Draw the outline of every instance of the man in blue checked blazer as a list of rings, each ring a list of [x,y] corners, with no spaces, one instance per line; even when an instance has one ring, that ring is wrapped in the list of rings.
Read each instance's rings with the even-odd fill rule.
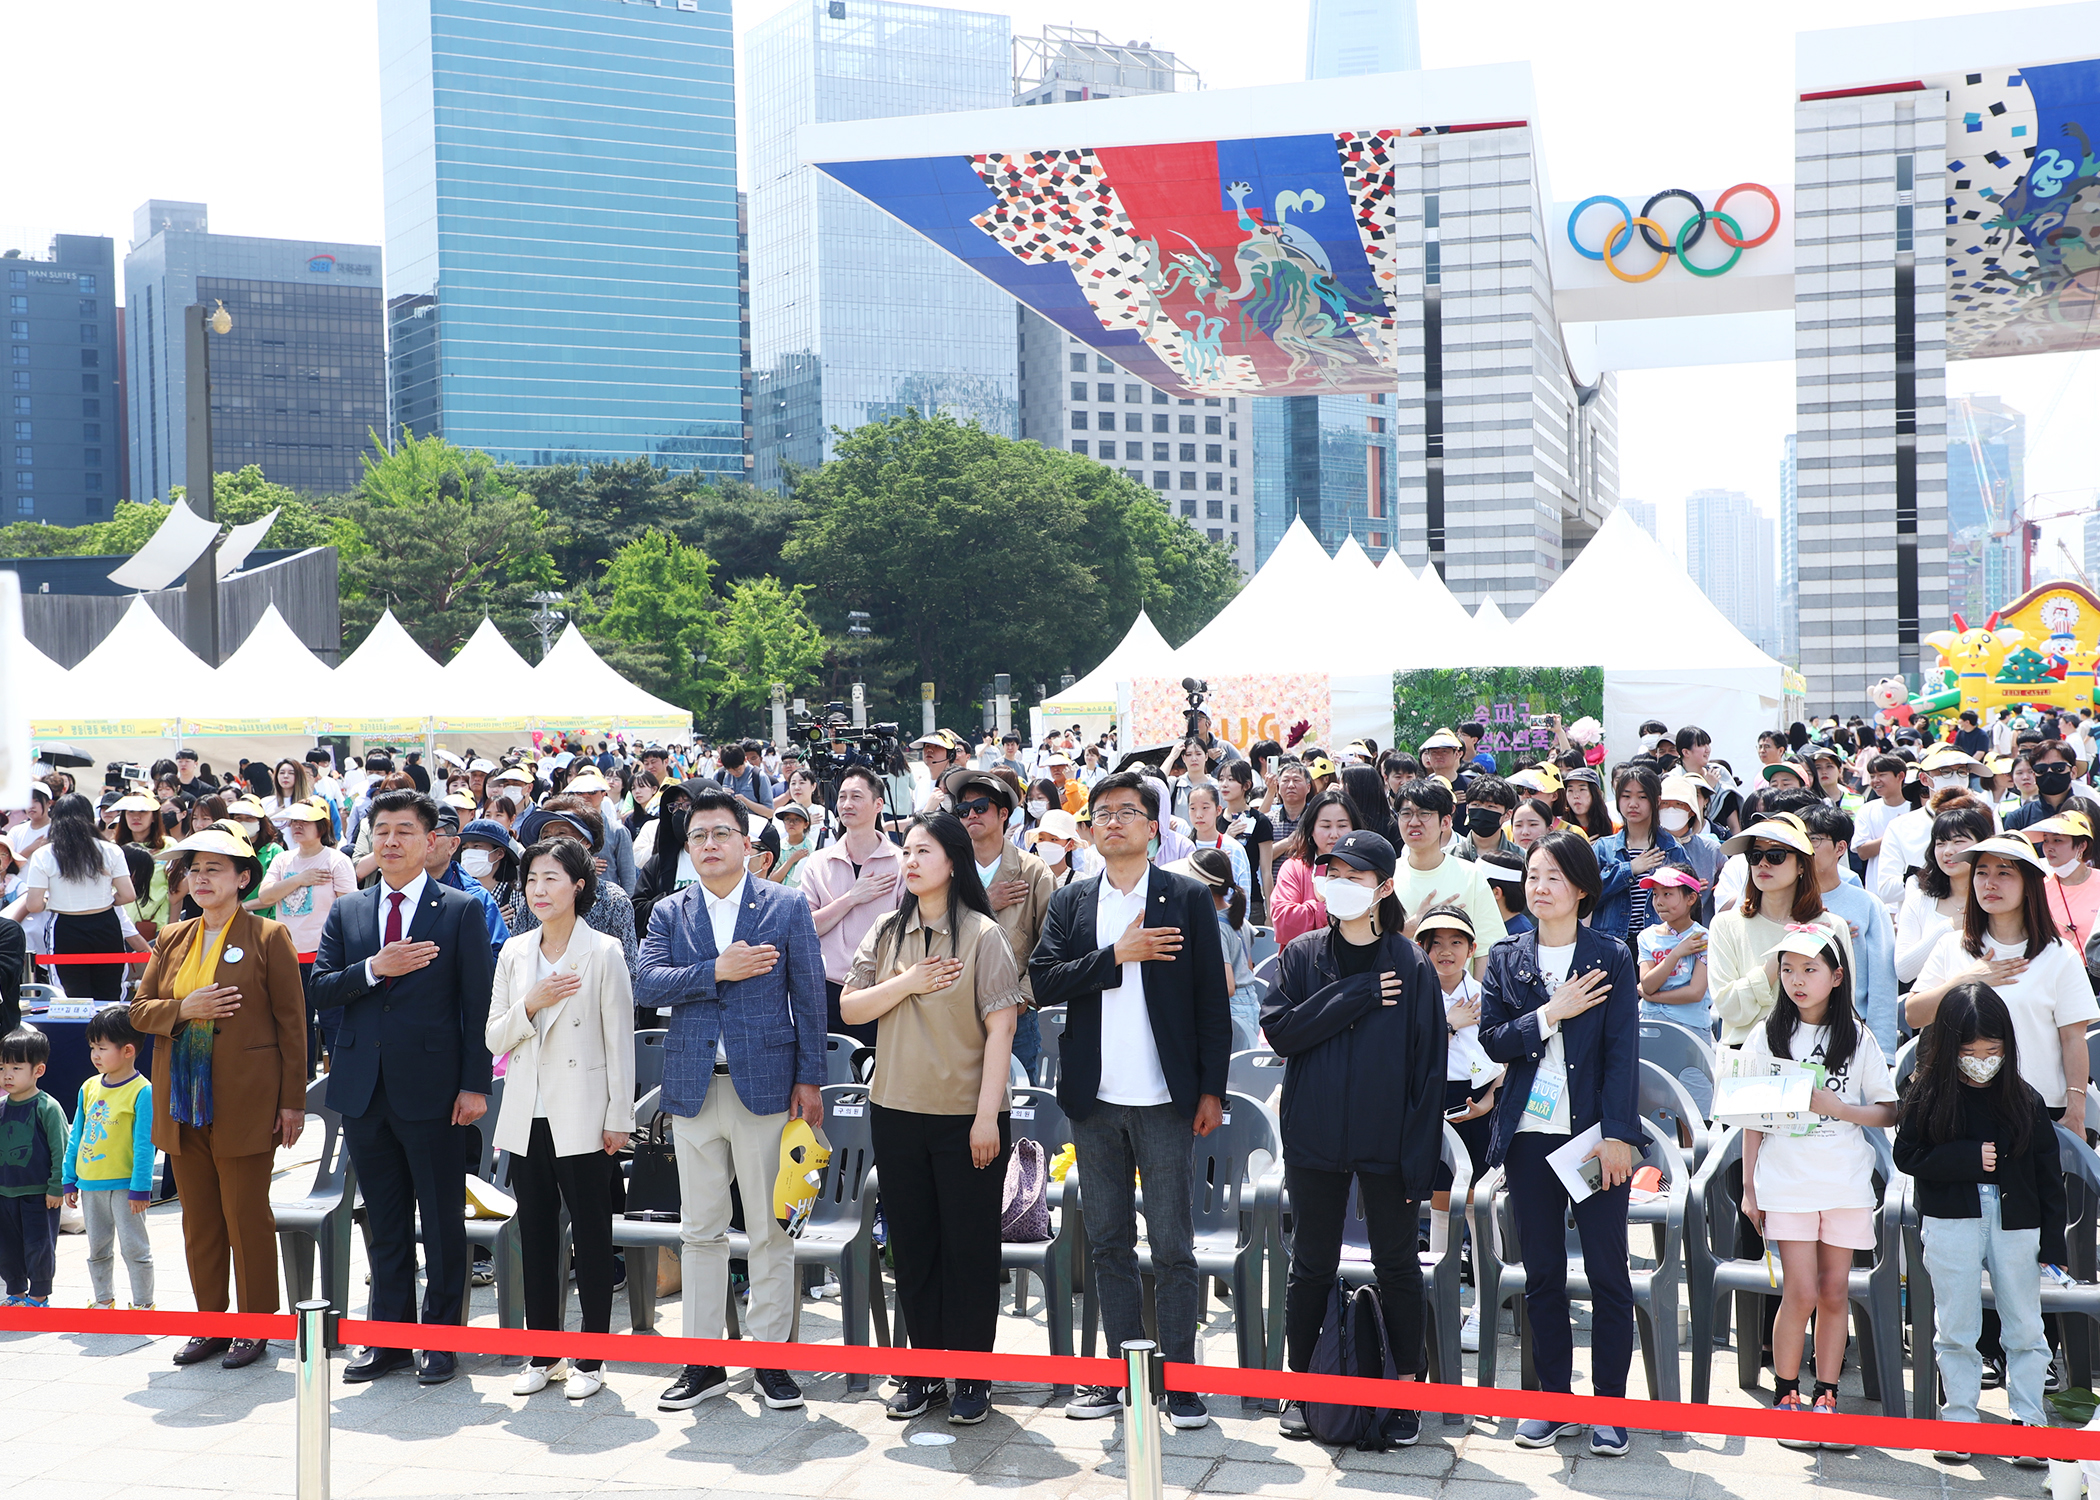
[[[824,964],[810,905],[798,891],[754,878],[746,869],[751,850],[744,810],[731,792],[702,786],[691,800],[684,846],[699,879],[655,906],[641,947],[634,987],[637,1006],[671,1008],[660,1108],[671,1116],[681,1198],[683,1336],[720,1339],[725,1332],[732,1182],[741,1181],[751,1280],[746,1327],[757,1341],[788,1341],[797,1294],[791,1240],[770,1212],[782,1130],[793,1116],[820,1127],[826,1059]],[[689,1365],[659,1400],[660,1410],[683,1410],[728,1389],[726,1369]],[[802,1395],[784,1370],[755,1371],[758,1393],[770,1408],[799,1407]]]

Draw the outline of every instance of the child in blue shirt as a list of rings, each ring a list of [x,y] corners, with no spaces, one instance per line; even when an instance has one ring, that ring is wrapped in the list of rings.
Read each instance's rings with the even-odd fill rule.
[[[155,1156],[151,1136],[151,1085],[135,1066],[141,1039],[121,1006],[96,1013],[86,1024],[85,1034],[96,1075],[82,1084],[65,1152],[64,1181],[66,1204],[82,1208],[89,1245],[88,1263],[95,1309],[114,1309],[113,1253],[120,1247],[126,1264],[134,1311],[154,1308],[154,1265],[144,1214],[150,1205]]]
[[[50,1042],[42,1031],[24,1024],[0,1039],[0,1173],[0,1279],[6,1294],[0,1305],[48,1307],[54,1275],[66,1123],[63,1107],[37,1086],[49,1060]]]
[[[1706,957],[1707,929],[1694,920],[1703,883],[1686,865],[1663,865],[1638,882],[1648,893],[1655,920],[1641,931],[1636,944],[1642,996],[1638,1015],[1642,1021],[1667,1021],[1710,1035],[1711,1018]]]

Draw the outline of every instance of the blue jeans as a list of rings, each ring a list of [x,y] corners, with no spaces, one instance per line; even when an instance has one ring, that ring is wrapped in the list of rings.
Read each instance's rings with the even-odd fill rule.
[[[1158,1342],[1166,1361],[1193,1364],[1199,1281],[1193,1245],[1193,1135],[1190,1121],[1171,1105],[1131,1106],[1097,1101],[1087,1118],[1070,1120],[1076,1148],[1086,1232],[1090,1243],[1090,1270],[1098,1289],[1108,1354],[1117,1356],[1124,1341],[1144,1339],[1141,1280],[1136,1253],[1135,1173],[1143,1174],[1147,1241],[1155,1277]]]
[[[1233,1025],[1233,1049],[1237,1051],[1258,1048],[1261,1044],[1259,1004],[1250,988],[1243,987],[1229,999],[1230,1014]]]
[[[2007,1367],[2006,1385],[2014,1415],[2024,1423],[2048,1426],[2043,1387],[2050,1358],[2040,1310],[2039,1229],[2008,1231],[2002,1227],[1997,1186],[1978,1185],[1979,1219],[1924,1218],[1921,1225],[1925,1265],[1932,1281],[1936,1307],[1934,1350],[1947,1397],[1939,1416],[1946,1421],[1976,1421],[1982,1358],[1978,1348],[1983,1314],[1980,1279],[1969,1279],[1982,1266],[1990,1273]]]

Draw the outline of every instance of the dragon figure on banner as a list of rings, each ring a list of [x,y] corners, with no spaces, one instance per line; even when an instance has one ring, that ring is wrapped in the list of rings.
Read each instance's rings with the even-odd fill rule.
[[[1971,709],[1984,718],[2004,706],[2074,710],[2096,703],[2096,660],[2100,660],[2100,598],[2078,584],[2058,581],[2040,585],[1975,628],[1955,614],[1951,631],[1935,632],[1924,639],[1938,652],[1938,668],[1923,673],[1921,686],[1914,694],[1900,678],[1884,678],[1869,688],[1881,724],[1938,728],[1936,720]]]

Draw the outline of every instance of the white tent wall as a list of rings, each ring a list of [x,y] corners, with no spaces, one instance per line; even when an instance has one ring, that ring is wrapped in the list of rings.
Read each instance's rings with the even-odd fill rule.
[[[1606,669],[1604,679],[1604,727],[1610,763],[1624,760],[1637,747],[1639,723],[1651,719],[1666,723],[1671,733],[1688,725],[1702,728],[1712,737],[1714,757],[1728,761],[1739,778],[1748,778],[1758,762],[1755,754],[1758,732],[1776,726],[1780,707],[1777,678],[1756,668],[1733,668],[1694,673],[1668,669]]]

